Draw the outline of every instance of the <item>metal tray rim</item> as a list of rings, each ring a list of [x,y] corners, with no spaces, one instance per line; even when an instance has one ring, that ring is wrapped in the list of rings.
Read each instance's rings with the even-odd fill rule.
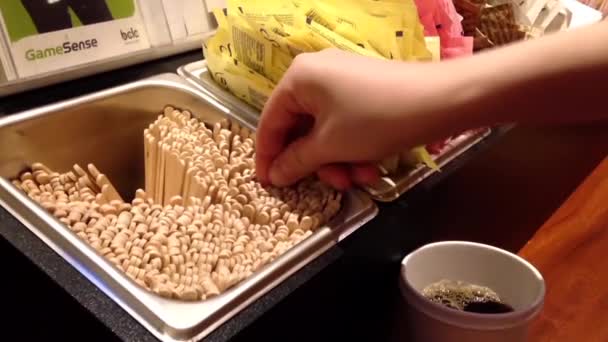
[[[432,176],[437,172],[442,172],[433,170],[425,165],[420,165],[410,171],[407,175],[403,175],[396,179],[391,176],[383,176],[382,180],[392,185],[392,188],[386,191],[378,191],[372,187],[366,187],[366,192],[375,200],[379,202],[391,202],[399,198],[417,185],[421,183],[428,178]],[[441,168],[445,167],[452,161],[457,158],[492,134],[492,128],[487,128],[462,136],[462,142],[446,151],[441,153],[435,158],[437,165]]]

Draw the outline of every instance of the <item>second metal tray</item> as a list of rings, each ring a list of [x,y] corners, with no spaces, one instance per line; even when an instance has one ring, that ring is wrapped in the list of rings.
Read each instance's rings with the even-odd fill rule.
[[[366,191],[377,201],[388,202],[395,200],[408,191],[435,173],[440,171],[436,171],[424,165],[420,165],[413,169],[392,175],[384,176],[373,186],[365,187]],[[444,149],[434,158],[438,166],[442,168],[490,135],[491,129],[482,129],[480,130],[464,133],[452,139]]]

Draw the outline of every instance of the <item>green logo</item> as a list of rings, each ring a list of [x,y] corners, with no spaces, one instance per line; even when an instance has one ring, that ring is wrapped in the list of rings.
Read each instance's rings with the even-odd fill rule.
[[[46,59],[67,54],[74,52],[96,48],[99,46],[97,39],[94,38],[76,42],[67,41],[60,45],[53,47],[41,49],[30,49],[25,52],[25,57],[27,61],[33,61]]]

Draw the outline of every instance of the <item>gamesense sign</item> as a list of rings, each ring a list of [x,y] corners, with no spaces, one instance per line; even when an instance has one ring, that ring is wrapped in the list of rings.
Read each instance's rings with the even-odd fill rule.
[[[69,29],[28,36],[15,41],[10,41],[10,49],[15,67],[20,78],[32,77],[46,73],[79,66],[112,58],[126,58],[131,53],[142,51],[150,48],[150,44],[145,27],[141,20],[140,16],[137,14],[131,17],[93,24],[74,27]],[[136,0],[125,0],[123,1],[136,3]],[[6,0],[0,0],[1,4]]]
[[[54,57],[59,55],[63,55],[82,50],[86,50],[98,47],[98,40],[94,38],[76,42],[67,41],[60,45],[43,49],[30,49],[25,52],[25,56],[26,60],[31,61],[39,60]]]

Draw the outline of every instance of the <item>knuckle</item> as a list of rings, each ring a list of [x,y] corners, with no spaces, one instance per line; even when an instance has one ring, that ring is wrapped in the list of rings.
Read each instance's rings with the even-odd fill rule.
[[[293,165],[300,170],[306,168],[307,166],[305,158],[303,155],[304,152],[302,148],[295,148],[291,154],[292,164]]]
[[[282,167],[285,172],[290,174],[297,173],[303,169],[306,165],[302,157],[300,152],[296,149],[291,149],[289,152],[285,153],[283,162],[281,163]]]
[[[318,53],[301,53],[296,56],[293,60],[289,69],[290,72],[295,76],[299,77],[303,77],[308,76],[310,72],[315,70],[316,65],[318,65],[317,60]]]
[[[281,85],[290,91],[294,91],[302,85],[302,83],[305,83],[311,72],[310,66],[312,63],[310,62],[311,56],[307,53],[303,53],[295,57],[287,71],[284,75],[281,81]]]
[[[308,61],[314,56],[314,53],[304,52],[306,53],[301,53],[296,56],[295,57],[292,62],[292,66],[296,68],[301,67],[307,65]]]

